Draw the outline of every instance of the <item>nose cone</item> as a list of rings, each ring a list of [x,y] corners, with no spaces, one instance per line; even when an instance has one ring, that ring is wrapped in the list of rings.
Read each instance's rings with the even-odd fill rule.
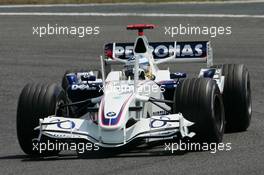
[[[106,129],[115,129],[122,128],[125,124],[126,115],[128,111],[130,102],[132,98],[132,93],[127,93],[111,92],[107,92],[109,93],[105,93],[105,95],[100,105],[99,116],[99,124],[101,128]]]

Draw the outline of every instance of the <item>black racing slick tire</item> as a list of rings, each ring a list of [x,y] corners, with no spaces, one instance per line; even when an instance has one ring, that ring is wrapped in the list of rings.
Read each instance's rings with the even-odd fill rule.
[[[189,132],[193,132],[197,135],[190,139],[195,142],[202,143],[218,143],[222,141],[224,132],[224,108],[221,94],[217,85],[216,81],[208,78],[193,78],[182,80],[176,88],[174,96],[174,100],[173,113],[182,113],[183,117],[189,121],[193,122],[194,124],[188,128]]]
[[[20,146],[25,153],[32,156],[44,156],[55,155],[59,153],[59,150],[54,151],[50,151],[46,150],[40,153],[39,150],[35,149],[33,142],[35,143],[37,142],[32,140],[38,138],[39,131],[33,129],[39,126],[39,119],[44,118],[48,116],[56,114],[58,116],[64,116],[68,113],[66,109],[56,110],[59,104],[64,103],[62,104],[67,104],[67,98],[65,94],[64,90],[55,84],[27,84],[23,89],[19,97],[17,111],[17,135]]]
[[[222,68],[222,75],[225,76],[223,95],[224,107],[225,107],[226,127],[226,132],[234,132],[245,131],[249,127],[251,119],[252,112],[251,91],[250,82],[250,78],[249,73],[246,67],[242,64],[225,64],[221,65],[217,65],[212,67],[218,68]]]

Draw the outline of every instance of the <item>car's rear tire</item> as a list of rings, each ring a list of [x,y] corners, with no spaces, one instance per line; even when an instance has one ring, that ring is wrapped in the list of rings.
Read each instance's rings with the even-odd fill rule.
[[[208,143],[218,143],[222,141],[224,132],[224,108],[220,91],[215,80],[204,78],[193,78],[189,79],[181,80],[177,87],[174,96],[174,100],[173,113],[182,113],[183,117],[188,120],[194,123],[193,125],[189,127],[189,131],[196,134],[191,140],[199,143],[203,142]]]
[[[23,151],[27,154],[33,156],[45,156],[57,154],[60,152],[58,150],[54,151],[49,151],[47,150],[41,153],[33,147],[33,142],[32,140],[38,137],[39,131],[33,129],[39,125],[39,119],[44,118],[48,116],[53,115],[57,112],[56,115],[58,116],[67,115],[68,111],[66,110],[56,110],[59,103],[67,104],[67,98],[63,89],[55,84],[27,84],[23,89],[21,93],[18,101],[17,114],[17,135],[19,143]]]
[[[250,82],[250,78],[249,73],[246,67],[242,64],[225,64],[221,65],[217,65],[212,67],[218,68],[222,68],[222,74],[225,78],[223,94],[223,98],[225,110],[226,122],[226,132],[232,132],[245,131],[249,127],[251,119],[252,112],[251,93]]]

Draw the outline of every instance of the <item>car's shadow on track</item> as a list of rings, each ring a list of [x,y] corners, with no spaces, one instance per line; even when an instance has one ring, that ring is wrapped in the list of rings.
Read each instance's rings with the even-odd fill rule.
[[[75,152],[63,152],[58,155],[59,156],[41,157],[34,157],[26,155],[12,155],[0,157],[0,160],[20,160],[24,162],[35,161],[54,161],[63,160],[84,159],[96,159],[117,158],[125,158],[146,157],[151,157],[172,156],[180,156],[185,154],[188,152],[182,151],[176,151],[172,152],[167,150],[164,150],[164,146],[158,145],[147,145],[138,147],[131,148],[131,147],[119,149],[110,149],[98,151],[91,151],[80,154],[78,154]]]
[[[123,149],[115,150],[104,150],[100,152],[90,152],[83,154],[79,154],[78,158],[83,159],[95,159],[114,158],[130,158],[139,157],[154,157],[169,156],[173,156],[177,155],[180,156],[185,154],[187,152],[181,151],[175,151],[172,153],[171,151],[165,150],[163,149],[165,148],[159,145],[149,145],[147,146],[139,147],[131,148],[131,147]]]

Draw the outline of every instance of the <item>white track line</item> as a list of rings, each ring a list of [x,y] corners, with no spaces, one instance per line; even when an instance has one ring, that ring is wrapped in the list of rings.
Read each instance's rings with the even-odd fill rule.
[[[81,4],[34,4],[36,5],[30,4],[12,5],[0,5],[0,8],[16,8],[39,7],[73,7],[98,6],[108,6],[133,5],[146,5],[144,4],[153,5],[157,5],[176,4],[242,4],[247,3],[245,4],[254,3],[264,3],[264,0],[236,0],[232,1],[209,1],[199,2],[195,1],[185,2],[166,2],[148,3],[140,2],[122,3],[99,3]]]
[[[126,17],[130,16],[141,17],[183,17],[202,18],[200,17],[211,18],[264,18],[264,15],[258,15],[230,14],[173,14],[153,13],[84,13],[75,13],[69,12],[71,13],[50,12],[18,12],[14,13],[10,12],[11,13],[0,13],[0,15],[5,16],[95,16],[110,17],[108,16],[117,17],[123,16]]]

